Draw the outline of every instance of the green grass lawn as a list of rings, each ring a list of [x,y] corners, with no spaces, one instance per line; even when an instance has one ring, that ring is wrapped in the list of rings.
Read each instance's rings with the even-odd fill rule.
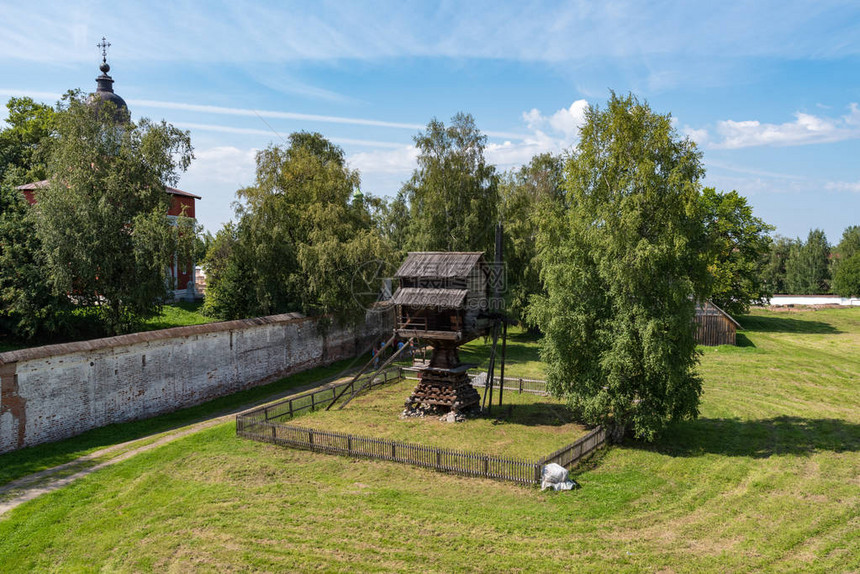
[[[140,330],[145,331],[164,329],[174,327],[194,325],[214,322],[217,320],[204,315],[200,312],[203,304],[202,300],[193,302],[178,302],[168,305],[164,305],[158,315],[146,321],[142,326]]]
[[[500,408],[494,405],[493,416],[473,416],[460,423],[441,422],[438,417],[409,418],[401,419],[399,415],[416,382],[407,379],[356,397],[342,411],[335,407],[328,411],[322,410],[283,423],[292,425],[375,438],[380,438],[441,448],[453,449],[536,461],[583,436],[588,430],[582,425],[576,423],[567,408],[557,400],[547,397],[509,391],[504,394],[504,406]]]
[[[506,366],[505,376],[541,379],[545,377],[544,366],[541,362],[539,354],[538,336],[530,333],[518,327],[510,327],[508,333],[505,361]],[[465,363],[477,363],[481,370],[487,370],[491,349],[491,338],[481,338],[472,341],[460,348],[460,360]],[[502,340],[500,336],[497,346],[496,376],[500,376],[499,370],[502,348]]]
[[[701,368],[705,383],[700,419],[679,424],[655,445],[633,443],[609,449],[575,472],[583,489],[566,493],[541,493],[537,489],[486,480],[456,477],[393,463],[351,459],[283,448],[236,438],[233,424],[225,424],[179,440],[93,474],[61,490],[20,506],[0,521],[0,570],[7,572],[50,571],[418,571],[753,572],[860,572],[860,309],[777,312],[758,310],[740,320],[746,329],[741,346],[704,349]]]

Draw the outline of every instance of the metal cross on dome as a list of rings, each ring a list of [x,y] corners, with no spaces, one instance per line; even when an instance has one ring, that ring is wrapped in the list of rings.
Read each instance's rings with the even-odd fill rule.
[[[106,63],[106,58],[107,48],[111,46],[112,45],[108,42],[107,42],[105,37],[102,37],[101,42],[97,44],[97,47],[101,48],[103,57],[103,63]]]

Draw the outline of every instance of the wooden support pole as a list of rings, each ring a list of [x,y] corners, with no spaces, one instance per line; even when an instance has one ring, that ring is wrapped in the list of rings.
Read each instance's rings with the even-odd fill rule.
[[[505,380],[506,343],[507,335],[507,321],[503,321],[502,349],[500,373],[499,398],[499,405],[502,406],[504,384]]]
[[[492,396],[493,390],[493,383],[496,353],[498,338],[498,322],[496,322],[493,327],[493,340],[489,364],[488,365],[488,372],[486,385],[484,391],[483,403],[486,407],[488,412],[490,414],[493,400]],[[489,400],[487,397],[489,392]]]

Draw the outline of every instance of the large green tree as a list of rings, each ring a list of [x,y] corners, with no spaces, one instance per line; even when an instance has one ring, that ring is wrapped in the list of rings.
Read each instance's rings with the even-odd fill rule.
[[[848,297],[860,296],[860,226],[849,226],[844,232],[840,242],[834,250],[833,267],[833,291],[837,294]]]
[[[824,294],[830,292],[830,248],[825,233],[819,229],[814,229],[809,232],[806,243],[799,239],[792,245],[786,265],[786,286],[788,291],[793,294],[803,295],[810,294]]]
[[[833,292],[844,297],[860,297],[860,251],[841,261],[835,271],[833,279]]]
[[[834,249],[834,258],[833,256],[834,269],[838,267],[840,261],[847,260],[857,253],[860,253],[860,226],[854,225],[846,228],[839,243]]]
[[[55,126],[55,110],[47,105],[38,103],[27,97],[13,97],[8,100],[7,107],[6,127],[0,131],[0,181],[5,181],[14,186],[30,182],[46,179],[48,175],[47,166],[51,151]]]
[[[457,113],[448,126],[435,118],[428,123],[426,130],[415,136],[415,143],[419,153],[417,160],[418,166],[399,193],[399,199],[410,208],[406,242],[408,250],[473,251],[493,252],[495,226],[498,220],[498,178],[494,166],[487,163],[484,157],[486,138],[477,127],[471,114]]]
[[[382,198],[374,198],[366,203],[370,211],[375,225],[380,235],[392,248],[396,254],[396,260],[401,260],[405,257],[410,241],[409,229],[410,218],[409,207],[401,194],[389,201]]]
[[[508,313],[530,327],[534,327],[526,312],[531,297],[545,292],[540,281],[540,264],[537,254],[536,240],[542,212],[559,206],[563,199],[563,160],[561,156],[541,153],[519,169],[503,174],[499,185],[500,197],[500,215],[505,230],[504,256],[506,287],[506,300]]]
[[[717,305],[731,314],[743,314],[748,312],[751,304],[764,304],[773,293],[764,278],[764,261],[770,246],[769,232],[774,228],[755,216],[746,199],[735,191],[719,192],[712,188],[704,188],[702,195],[702,200],[711,247],[712,257],[710,268],[714,281],[710,298]]]
[[[0,332],[17,340],[32,340],[38,336],[51,336],[60,333],[65,329],[68,317],[69,301],[67,297],[54,293],[45,271],[44,253],[35,231],[35,224],[32,210],[20,192],[10,186],[0,184]]]
[[[55,119],[57,135],[49,165],[50,185],[39,192],[36,208],[36,230],[44,251],[46,270],[55,293],[69,295],[79,307],[92,308],[110,333],[130,331],[139,321],[156,313],[169,288],[167,269],[175,254],[187,257],[193,244],[193,226],[190,218],[179,218],[174,226],[166,218],[169,198],[164,186],[177,184],[180,172],[187,168],[193,156],[189,135],[163,122],[156,124],[144,118],[137,123],[117,123],[112,105],[90,106],[79,93],[70,93],[61,102]]]
[[[546,297],[537,297],[531,310],[543,332],[542,355],[547,364],[548,386],[554,394],[563,397],[585,422],[607,424],[616,440],[628,429],[641,439],[653,440],[669,421],[697,416],[702,385],[695,371],[697,359],[694,329],[695,301],[705,296],[709,288],[707,237],[700,201],[701,156],[694,143],[677,135],[668,116],[657,114],[632,94],[622,98],[612,93],[605,109],[589,107],[579,144],[565,165],[566,206],[544,215],[537,241]]]
[[[251,317],[255,315],[256,305],[254,301],[253,290],[249,288],[251,275],[254,271],[252,261],[248,260],[240,254],[238,226],[234,222],[229,222],[217,232],[202,261],[202,265],[206,274],[206,290],[203,311],[212,316],[223,319],[231,319]]]
[[[342,150],[319,134],[302,132],[290,135],[288,147],[272,146],[258,153],[255,185],[239,190],[238,194],[243,203],[237,213],[238,223],[219,232],[207,256],[207,312],[222,318],[237,318],[298,310],[309,315],[331,315],[343,322],[356,322],[364,317],[366,292],[356,293],[356,282],[362,290],[369,288],[360,275],[380,268],[372,262],[390,257],[389,244],[381,238],[367,205],[372,199],[354,198],[359,187],[359,174],[348,167]]]
[[[786,265],[795,241],[778,235],[772,239],[767,255],[765,255],[762,272],[763,281],[767,286],[767,290],[773,294],[784,294],[788,292],[786,281]]]

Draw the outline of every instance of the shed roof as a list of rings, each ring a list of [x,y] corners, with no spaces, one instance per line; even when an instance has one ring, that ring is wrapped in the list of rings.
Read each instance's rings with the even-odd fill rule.
[[[468,290],[462,289],[420,288],[411,288],[401,287],[394,295],[393,300],[396,305],[402,305],[420,307],[434,307],[452,309],[459,309],[463,307]]]
[[[166,186],[166,190],[169,194],[186,197],[190,197],[196,199],[202,199],[201,196],[196,195],[170,186]]]
[[[394,277],[424,277],[443,278],[468,277],[474,267],[483,261],[483,252],[410,252],[406,259],[397,271]]]
[[[709,300],[704,303],[705,304],[699,303],[696,307],[696,314],[701,316],[714,315],[719,315],[723,316],[736,326],[736,328],[741,328],[741,325],[732,317],[726,312]]]

